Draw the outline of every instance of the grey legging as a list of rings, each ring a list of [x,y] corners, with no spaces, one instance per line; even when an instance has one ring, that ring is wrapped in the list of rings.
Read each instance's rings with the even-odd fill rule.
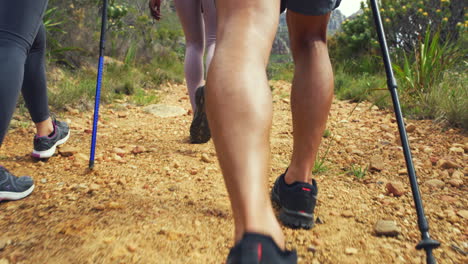
[[[32,119],[36,124],[45,120],[49,117],[47,91],[45,73],[45,45],[46,39],[44,26],[42,22],[42,17],[47,5],[47,0],[0,0],[0,144],[1,146],[6,133],[16,105],[20,90],[21,90]]]
[[[216,38],[216,13],[214,0],[174,0],[177,13],[182,25],[184,31],[186,42],[186,49],[184,67],[186,80],[192,109],[195,110],[195,92],[197,88],[203,84],[204,77],[203,56],[206,51],[206,69],[208,69],[214,53]]]

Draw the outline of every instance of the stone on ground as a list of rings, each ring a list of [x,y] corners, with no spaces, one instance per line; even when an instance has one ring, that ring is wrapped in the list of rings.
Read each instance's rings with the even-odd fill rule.
[[[184,109],[180,107],[167,105],[161,104],[155,104],[144,107],[143,110],[149,113],[156,115],[156,116],[165,118],[166,117],[170,117],[181,116],[187,113],[188,112]]]
[[[379,220],[374,227],[374,232],[375,230],[376,235],[383,236],[397,236],[400,232],[400,228],[396,225],[395,221],[389,220]]]

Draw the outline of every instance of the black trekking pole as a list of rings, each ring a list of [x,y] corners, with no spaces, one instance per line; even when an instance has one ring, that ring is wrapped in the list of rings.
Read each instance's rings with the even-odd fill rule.
[[[398,125],[403,150],[415,205],[418,219],[418,224],[421,234],[422,240],[417,244],[416,249],[420,250],[423,249],[426,251],[426,260],[428,264],[437,264],[432,252],[433,249],[439,247],[440,243],[430,238],[428,222],[425,216],[415,171],[413,163],[408,140],[403,117],[398,96],[396,80],[393,71],[385,36],[380,14],[376,0],[370,0],[372,10],[377,31],[387,78],[387,85],[392,97],[395,114]]]
[[[101,88],[102,79],[104,64],[104,59],[105,39],[107,16],[107,6],[108,0],[103,0],[101,29],[99,57],[97,79],[96,85],[95,102],[94,115],[93,124],[92,137],[90,155],[89,165],[89,169],[93,169],[94,167],[95,152],[96,144],[97,132],[99,115],[99,111]]]

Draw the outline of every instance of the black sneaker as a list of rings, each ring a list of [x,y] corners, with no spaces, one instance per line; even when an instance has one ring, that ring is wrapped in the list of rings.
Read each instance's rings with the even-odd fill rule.
[[[209,141],[211,137],[211,135],[209,127],[205,109],[205,100],[204,91],[205,87],[203,86],[197,89],[195,94],[196,108],[192,122],[190,128],[190,139],[191,143],[198,144],[205,143]]]
[[[271,237],[259,234],[251,233],[245,233],[242,239],[230,251],[226,264],[297,264],[297,255],[296,251],[284,251],[280,249]]]
[[[29,195],[33,191],[34,187],[34,183],[32,178],[27,176],[17,177],[11,174],[8,170],[1,166],[0,167],[0,201],[5,200],[18,200],[23,198]]]
[[[280,208],[279,218],[283,224],[293,228],[300,228],[309,229],[314,226],[314,210],[316,203],[318,190],[316,181],[313,180],[312,184],[300,182],[295,182],[289,185],[285,181],[285,173],[278,177],[271,191],[271,198],[273,202],[277,204]]]
[[[53,122],[54,130],[53,135],[40,137],[36,135],[33,142],[34,146],[34,149],[32,153],[32,156],[40,159],[45,158],[49,158],[54,155],[57,146],[65,143],[68,139],[70,135],[70,130],[68,126],[65,122],[57,121],[54,117],[52,121]]]

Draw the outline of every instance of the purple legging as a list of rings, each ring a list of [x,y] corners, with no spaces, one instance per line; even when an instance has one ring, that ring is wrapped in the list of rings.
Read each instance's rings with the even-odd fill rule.
[[[203,84],[204,78],[204,72],[203,57],[206,52],[205,62],[206,68],[208,70],[214,52],[216,39],[216,19],[215,0],[174,0],[177,14],[182,25],[184,31],[186,42],[186,47],[184,67],[186,81],[191,104],[193,111],[195,111],[195,90]]]

